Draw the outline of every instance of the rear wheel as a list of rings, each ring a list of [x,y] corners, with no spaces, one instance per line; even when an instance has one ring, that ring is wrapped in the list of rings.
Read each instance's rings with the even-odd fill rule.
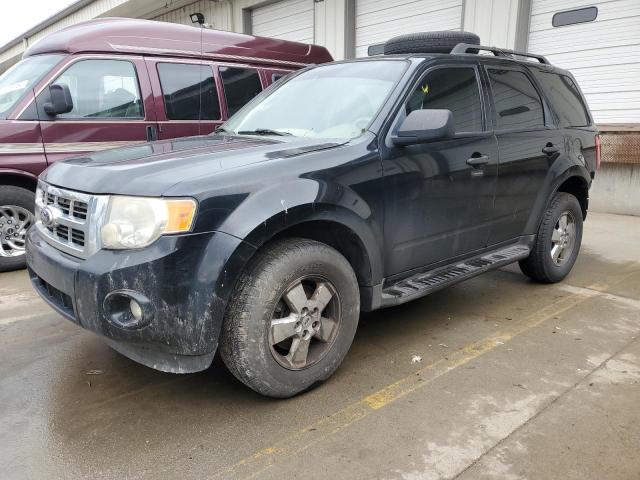
[[[582,236],[583,220],[581,207],[576,197],[568,193],[560,192],[555,194],[545,214],[541,224],[530,256],[519,263],[522,272],[534,280],[546,283],[552,283],[560,281],[566,277],[571,270],[579,252]]]
[[[24,268],[26,260],[25,251],[26,231],[34,222],[34,193],[24,188],[12,186],[0,186],[0,272]]]
[[[359,292],[356,277],[347,260],[339,253],[325,244],[305,239],[289,239],[272,244],[259,253],[239,281],[226,312],[220,343],[220,349],[223,360],[231,372],[246,385],[264,395],[275,397],[289,397],[306,390],[327,379],[339,366],[353,341],[359,317]]]

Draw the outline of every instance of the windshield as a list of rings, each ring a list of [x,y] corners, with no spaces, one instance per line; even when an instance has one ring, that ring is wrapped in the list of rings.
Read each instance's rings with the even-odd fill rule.
[[[358,136],[367,128],[406,68],[406,63],[401,60],[376,60],[324,65],[300,73],[273,90],[268,91],[248,104],[222,126],[222,130],[239,134],[278,135],[291,135],[301,137],[350,139]]]
[[[55,65],[59,62],[63,55],[41,55],[26,58],[10,68],[0,76],[0,118],[5,118],[14,106],[22,97],[26,91],[30,89]]]

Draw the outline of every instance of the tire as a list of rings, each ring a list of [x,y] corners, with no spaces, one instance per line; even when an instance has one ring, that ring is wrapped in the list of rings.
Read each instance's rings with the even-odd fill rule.
[[[457,44],[462,43],[480,45],[480,39],[478,35],[468,32],[444,31],[436,31],[434,32],[426,32],[401,35],[390,39],[384,44],[384,54],[433,53],[449,53]]]
[[[581,243],[583,228],[583,214],[578,198],[568,193],[558,192],[554,196],[545,212],[534,243],[530,256],[519,262],[520,270],[533,280],[544,283],[554,283],[563,280],[570,272],[577,258]],[[565,227],[566,237],[559,233],[562,229],[562,218],[568,220],[567,225],[573,224],[573,234],[570,227]],[[563,242],[570,242],[564,248],[560,248]],[[558,258],[554,260],[554,253]],[[554,246],[560,249],[554,250]]]
[[[357,279],[348,261],[337,251],[325,244],[305,239],[287,239],[272,243],[259,252],[239,279],[226,311],[220,339],[220,350],[223,361],[232,374],[243,383],[260,394],[277,398],[287,398],[310,389],[330,377],[342,362],[353,340],[358,322],[360,306]],[[313,305],[300,300],[298,282],[303,278],[301,285],[308,302],[312,302],[315,294],[319,297],[329,298],[318,293],[332,293],[331,300],[317,313],[324,317],[335,317],[337,321],[328,322],[326,318],[316,327],[312,321],[297,312],[305,310],[299,305]],[[293,324],[297,333],[276,344],[276,324],[273,319],[279,319],[284,326]],[[297,357],[307,332],[318,329],[308,342],[307,364],[302,364]],[[301,319],[294,325],[292,318]],[[302,323],[300,331],[294,326]],[[296,338],[299,342],[294,350]],[[326,341],[319,340],[323,335]]]
[[[26,256],[24,252],[25,231],[33,222],[33,215],[35,203],[35,197],[33,192],[24,188],[13,186],[0,186],[0,272],[22,269],[26,266]]]

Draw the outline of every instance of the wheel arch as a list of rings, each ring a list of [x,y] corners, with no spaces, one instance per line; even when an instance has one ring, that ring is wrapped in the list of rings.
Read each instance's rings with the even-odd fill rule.
[[[561,192],[568,193],[576,197],[580,204],[584,221],[586,219],[588,207],[589,191],[589,185],[583,177],[578,175],[571,175],[559,184],[554,193]]]
[[[382,262],[381,253],[376,246],[376,234],[370,225],[354,213],[342,207],[333,205],[309,204],[300,205],[285,212],[281,212],[264,221],[246,236],[244,240],[259,249],[269,242],[279,239],[297,237],[318,241],[327,244],[342,254],[351,265],[361,286],[369,286],[382,282]]]
[[[11,169],[0,169],[0,185],[13,186],[27,189],[35,193],[37,185],[37,178],[35,175],[17,170]]]

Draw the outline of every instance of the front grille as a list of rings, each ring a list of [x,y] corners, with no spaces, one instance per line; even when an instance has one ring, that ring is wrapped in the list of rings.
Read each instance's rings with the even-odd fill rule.
[[[30,270],[29,272],[34,286],[44,298],[66,316],[75,321],[75,317],[72,298],[68,295],[49,284],[32,271]]]
[[[100,221],[100,215],[106,210],[107,196],[93,195],[55,187],[40,181],[38,192],[36,196],[36,226],[50,245],[64,252],[80,258],[86,258],[99,248],[96,229]],[[45,207],[49,209],[53,220],[49,219],[45,225],[42,220],[42,211]]]
[[[58,225],[54,227],[46,227],[50,234],[55,237],[62,241],[83,247],[84,247],[85,243],[85,235],[83,231],[74,228],[70,228],[64,225]]]
[[[57,206],[63,213],[65,215],[82,220],[86,220],[88,208],[87,202],[63,197],[64,196],[57,196],[51,193],[46,193],[44,204],[47,206],[52,205]]]

